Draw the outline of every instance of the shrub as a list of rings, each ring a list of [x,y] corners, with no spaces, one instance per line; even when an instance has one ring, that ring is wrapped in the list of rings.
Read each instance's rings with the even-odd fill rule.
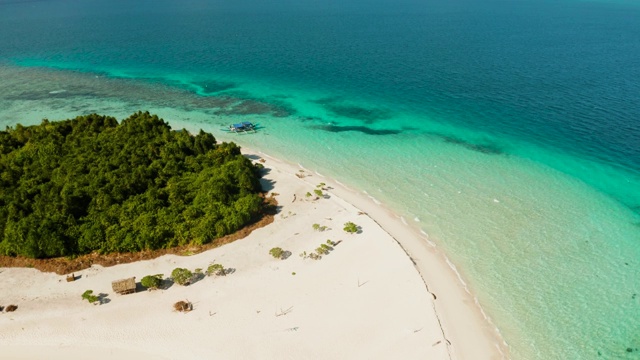
[[[7,311],[5,312],[15,312],[13,311],[17,310],[18,307],[19,306],[11,304],[13,305],[8,305],[5,310]]]
[[[304,195],[308,198],[309,198],[313,195],[309,192],[308,192]]]
[[[314,192],[316,195],[320,197],[324,195],[323,194],[321,190],[319,189],[315,189]]]
[[[223,265],[219,264],[211,264],[207,269],[206,274],[210,276],[211,275],[213,274],[218,275],[226,275],[226,273]]]
[[[336,242],[332,241],[333,240],[328,239],[326,243],[331,246],[334,247],[332,246],[336,246]]]
[[[154,275],[150,275],[146,276],[141,279],[141,285],[145,287],[150,290],[152,290],[156,289],[160,287],[162,282],[163,274],[158,274]]]
[[[193,277],[193,273],[187,269],[181,268],[177,268],[172,271],[171,276],[176,283],[184,286],[189,285]]]
[[[273,247],[269,252],[273,257],[277,259],[281,259],[283,255],[284,252],[282,248],[278,247]]]
[[[308,257],[314,260],[319,260],[323,257],[320,255],[315,253],[311,253]]]
[[[346,232],[354,234],[353,233],[359,232],[358,231],[358,227],[355,223],[351,222],[348,222],[343,225],[345,225],[343,230]]]
[[[322,232],[326,230],[327,230],[327,226],[322,226],[319,224],[313,224],[312,226],[315,231],[319,231]]]
[[[326,184],[323,182],[322,182],[315,187],[320,188],[321,188],[325,186]]]
[[[93,290],[86,290],[82,295],[82,299],[86,299],[89,303],[94,303],[98,301],[99,300],[98,296],[93,295]],[[8,307],[7,310],[8,312]]]

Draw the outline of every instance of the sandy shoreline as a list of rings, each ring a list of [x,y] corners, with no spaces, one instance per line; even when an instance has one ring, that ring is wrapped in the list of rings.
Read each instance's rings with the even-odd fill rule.
[[[247,238],[200,254],[184,257],[168,255],[156,259],[106,268],[95,266],[77,273],[82,278],[68,284],[62,276],[24,268],[0,268],[0,306],[14,303],[20,307],[15,313],[0,313],[0,346],[4,359],[59,359],[71,357],[177,359],[214,358],[311,359],[341,358],[356,359],[503,359],[501,340],[443,257],[414,230],[365,195],[312,172],[244,148],[243,152],[254,158],[264,157],[267,170],[263,183],[270,191],[276,193],[281,209],[274,223],[251,233]],[[167,289],[121,296],[113,293],[110,281],[133,276],[139,281],[145,275],[162,273],[167,277],[174,267],[205,268],[214,261],[236,270],[227,277],[207,277],[187,287],[174,285]],[[328,239],[340,242],[330,254],[317,261],[297,256],[303,251],[310,252]],[[98,306],[88,304],[79,297],[87,289],[107,294],[108,302]],[[326,183],[328,197],[312,201],[304,197],[321,182]],[[186,298],[194,304],[194,310],[186,314],[173,312],[172,303]],[[268,255],[268,250],[276,245],[293,253],[287,260],[276,260]],[[348,235],[341,228],[347,220],[362,226],[362,234]],[[313,231],[314,222],[329,227],[325,232]]]

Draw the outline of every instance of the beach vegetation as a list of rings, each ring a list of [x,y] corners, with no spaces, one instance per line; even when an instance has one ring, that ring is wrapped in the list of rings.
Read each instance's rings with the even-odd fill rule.
[[[320,183],[315,187],[319,188],[323,188],[326,184],[323,182]]]
[[[19,306],[11,304],[13,305],[8,305],[5,309],[6,312],[13,312],[17,310],[18,307]]]
[[[357,233],[359,230],[358,226],[354,223],[352,222],[348,222],[344,224],[344,228],[343,229],[345,232],[353,234],[353,233]]]
[[[148,275],[142,278],[141,281],[141,285],[148,289],[149,290],[153,290],[157,289],[161,286],[163,278],[163,274],[158,274],[154,275]]]
[[[226,275],[226,271],[223,265],[219,264],[211,264],[207,269],[206,274],[209,276],[213,275],[224,276]]]
[[[318,197],[321,197],[325,195],[323,193],[322,190],[319,189],[315,189],[314,192]]]
[[[82,299],[88,300],[87,301],[90,303],[95,303],[99,301],[99,297],[95,295],[93,295],[93,290],[87,290],[81,295]]]
[[[192,282],[193,278],[193,274],[190,270],[183,268],[177,268],[172,271],[171,276],[174,282],[180,285],[184,286],[188,285]]]
[[[278,247],[273,247],[275,248],[270,249],[269,253],[275,258],[278,259],[282,259],[284,252],[282,248]]]
[[[315,231],[319,231],[322,232],[328,229],[328,227],[326,226],[322,226],[319,224],[316,223],[312,225],[312,227]]]
[[[310,192],[307,192],[305,195],[306,198],[309,198],[313,196]]]
[[[201,131],[193,136],[186,131],[175,131],[163,120],[146,112],[137,112],[119,123],[115,118],[94,114],[57,122],[43,121],[40,125],[30,126],[17,125],[0,133],[0,255],[46,258],[92,253],[133,252],[194,244],[202,245],[234,232],[259,218],[266,209],[261,194],[258,167],[240,153],[240,147],[233,143],[218,143],[212,134]]]

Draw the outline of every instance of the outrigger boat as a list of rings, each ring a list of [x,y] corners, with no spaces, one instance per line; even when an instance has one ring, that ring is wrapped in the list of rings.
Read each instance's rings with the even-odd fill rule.
[[[229,131],[232,132],[237,133],[252,132],[256,132],[257,123],[255,126],[253,123],[249,122],[243,122],[239,123],[233,124],[229,126]]]

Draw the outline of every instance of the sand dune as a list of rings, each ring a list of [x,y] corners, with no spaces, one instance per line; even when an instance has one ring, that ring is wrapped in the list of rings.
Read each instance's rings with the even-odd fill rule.
[[[266,156],[265,166],[269,169],[265,182],[277,196],[281,209],[273,224],[255,231],[246,238],[213,250],[190,256],[167,255],[156,259],[106,268],[95,266],[77,273],[81,277],[75,282],[66,282],[64,277],[27,268],[0,268],[0,305],[18,304],[18,311],[0,314],[0,347],[3,359],[135,358],[156,359],[497,359],[505,357],[499,350],[497,337],[443,258],[414,231],[386,210],[365,196],[309,171],[300,172],[296,167]],[[220,263],[235,271],[227,276],[210,276],[185,287],[175,284],[164,290],[144,291],[128,295],[116,295],[111,288],[111,280],[134,276],[139,280],[146,275],[162,273],[167,277],[175,267],[205,268],[213,262]],[[329,239],[340,243],[320,260],[304,259],[298,255],[305,251],[309,253]],[[87,288],[107,296],[102,305],[91,305],[80,298]],[[327,198],[312,200],[304,196],[325,181]],[[267,252],[277,246],[293,253],[287,260],[275,260]],[[192,301],[193,311],[186,313],[174,312],[172,304],[180,300]],[[341,229],[347,220],[356,223],[363,230],[358,234],[347,234]],[[315,223],[328,227],[326,231],[316,231],[311,227]]]

